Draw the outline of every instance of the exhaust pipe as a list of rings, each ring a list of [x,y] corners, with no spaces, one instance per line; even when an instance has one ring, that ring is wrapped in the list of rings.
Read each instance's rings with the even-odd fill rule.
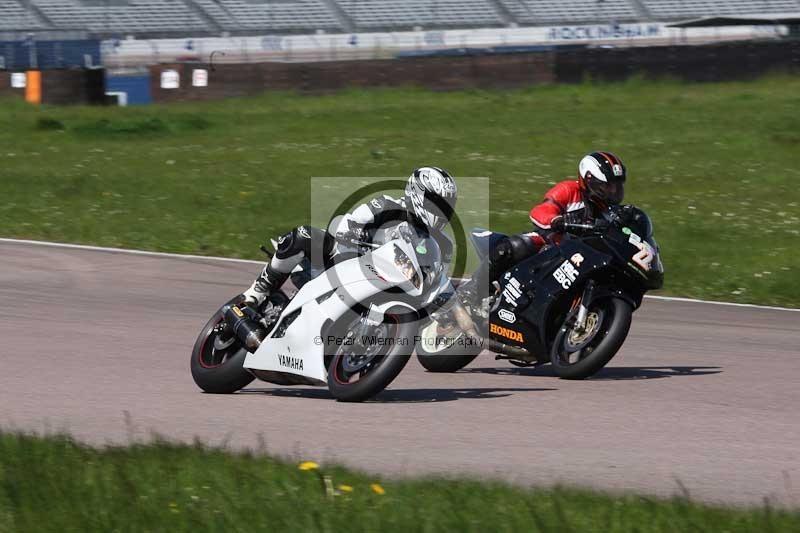
[[[505,344],[493,339],[487,338],[485,346],[491,351],[496,353],[505,355],[515,359],[520,359],[526,361],[536,360],[536,358],[528,351],[522,348]]]
[[[476,330],[474,322],[461,303],[457,301],[453,306],[452,311],[454,317],[460,329],[468,336],[480,340],[481,336]]]
[[[244,311],[236,305],[226,305],[222,310],[223,316],[227,325],[234,334],[242,343],[248,351],[252,353],[256,351],[265,337],[267,333],[258,321],[248,315],[254,312],[248,308]]]

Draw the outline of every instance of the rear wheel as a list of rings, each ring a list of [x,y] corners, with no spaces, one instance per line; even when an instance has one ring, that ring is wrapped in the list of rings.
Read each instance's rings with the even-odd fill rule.
[[[367,400],[384,390],[399,374],[408,362],[414,347],[414,322],[401,322],[398,316],[390,310],[385,314],[384,322],[374,325],[362,325],[363,317],[347,320],[335,326],[335,337],[338,341],[329,346],[328,385],[331,393],[338,401],[357,402]],[[407,309],[396,310],[400,315],[407,314]]]
[[[420,330],[418,342],[416,348],[417,358],[422,366],[430,372],[445,373],[455,372],[466,366],[474,360],[481,351],[481,347],[477,343],[471,342],[455,323],[445,324],[433,319],[429,324]]]
[[[224,394],[236,392],[252,382],[254,378],[242,365],[248,352],[234,336],[225,333],[223,326],[224,319],[219,309],[204,326],[193,347],[190,363],[191,374],[196,384],[205,392]],[[238,303],[242,298],[238,297],[229,301],[226,305]]]
[[[564,379],[584,379],[593,375],[605,366],[614,356],[625,341],[630,327],[633,309],[629,303],[619,298],[606,298],[591,303],[587,317],[585,330],[581,331],[564,326],[559,330],[551,351],[551,362],[557,375]]]

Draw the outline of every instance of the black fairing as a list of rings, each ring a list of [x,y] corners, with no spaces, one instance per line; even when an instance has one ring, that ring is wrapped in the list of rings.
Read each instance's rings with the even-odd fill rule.
[[[474,247],[479,258],[482,259],[489,255],[490,250],[501,240],[506,237],[506,235],[498,232],[494,232],[481,228],[474,228],[471,232],[470,236]]]
[[[566,236],[559,245],[546,248],[536,255],[518,264],[499,278],[500,294],[490,315],[491,337],[506,344],[524,347],[543,361],[549,361],[550,345],[577,297],[581,295],[588,279],[593,279],[595,283],[594,299],[612,296],[623,298],[636,309],[640,306],[644,294],[647,290],[660,287],[663,282],[663,273],[649,218],[642,212],[646,220],[638,217],[636,230],[643,229],[641,239],[647,241],[655,251],[651,269],[647,272],[630,259],[642,249],[631,236],[635,228],[613,226],[603,233],[577,237]]]
[[[522,341],[516,341],[507,334],[492,334],[493,338],[507,344],[522,346],[538,356],[546,358],[549,353],[549,343],[560,324],[564,316],[568,312],[574,295],[579,293],[588,278],[598,278],[593,273],[606,268],[611,261],[611,256],[600,252],[588,246],[579,240],[567,239],[559,246],[546,249],[534,256],[520,263],[500,278],[501,294],[490,316],[490,323],[522,333]],[[553,275],[565,262],[574,267],[578,274],[566,289]],[[517,280],[521,286],[522,295],[515,299],[506,297],[507,285]],[[583,256],[578,268],[570,260],[576,254]],[[516,323],[510,324],[500,316],[510,317],[512,312]]]

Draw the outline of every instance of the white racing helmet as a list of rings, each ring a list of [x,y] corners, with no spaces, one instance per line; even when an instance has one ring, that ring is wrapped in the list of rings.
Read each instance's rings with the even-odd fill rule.
[[[415,215],[430,227],[442,230],[448,223],[453,213],[457,198],[457,189],[455,181],[446,170],[436,167],[422,167],[415,170],[409,178],[405,190],[405,195]]]

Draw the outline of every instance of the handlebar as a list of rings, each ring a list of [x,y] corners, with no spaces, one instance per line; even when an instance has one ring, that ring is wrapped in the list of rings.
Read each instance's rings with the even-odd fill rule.
[[[353,238],[344,233],[337,233],[335,237],[337,241],[342,243],[349,244],[354,246],[361,247],[376,249],[382,245],[378,244],[364,241]]]
[[[564,223],[564,228],[567,229],[593,230],[598,229],[595,225],[586,224]]]

